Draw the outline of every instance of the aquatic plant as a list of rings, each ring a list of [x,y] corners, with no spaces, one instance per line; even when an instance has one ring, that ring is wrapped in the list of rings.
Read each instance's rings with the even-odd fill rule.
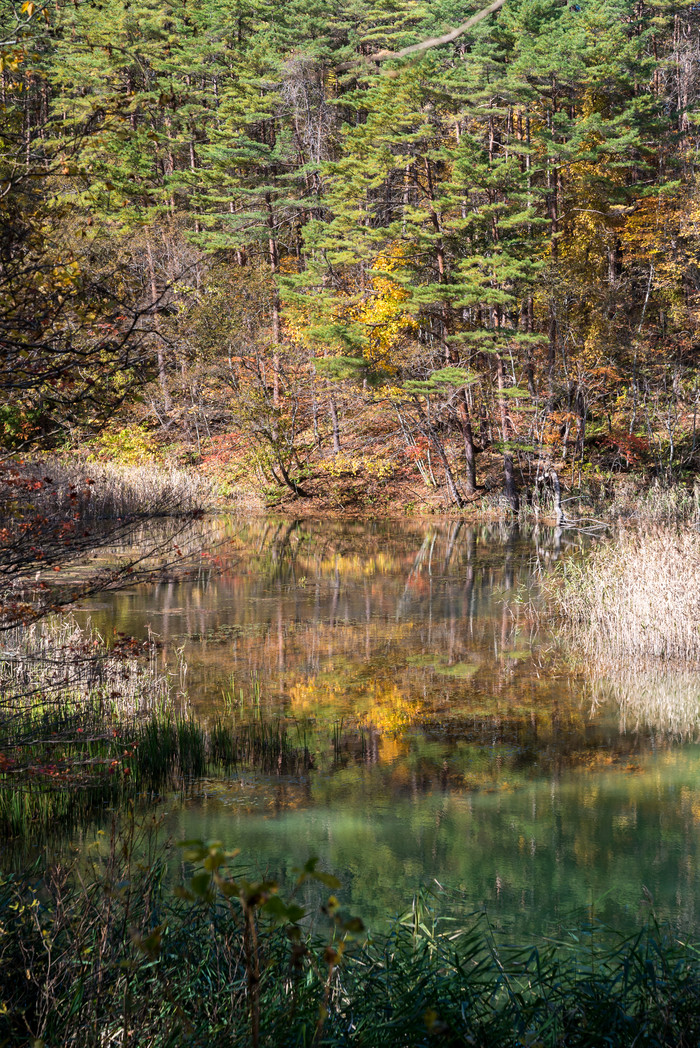
[[[116,631],[109,645],[89,621],[82,626],[71,614],[62,617],[54,616],[28,626],[17,626],[4,630],[0,638],[0,691],[2,695],[1,719],[16,718],[31,710],[32,717],[58,703],[64,710],[73,709],[76,713],[87,703],[86,715],[92,710],[120,718],[166,707],[173,698],[172,678],[158,670],[157,646],[153,638],[141,642]]]
[[[630,656],[695,661],[700,660],[700,534],[694,530],[658,527],[648,532],[623,531],[613,540],[599,544],[583,559],[565,561],[561,573],[547,585],[556,613],[569,629],[577,644],[588,652],[618,657]]]
[[[280,897],[273,882],[255,877],[241,859],[216,842],[186,842],[184,880],[176,894],[166,887],[164,876],[170,858],[156,846],[157,824],[153,821],[141,830],[131,818],[89,861],[71,867],[38,865],[22,875],[0,877],[0,1037],[5,1045],[92,1046],[109,1043],[283,1048],[317,1045],[371,1048],[476,1045],[486,1048],[522,1048],[526,1046],[691,1048],[700,1038],[700,975],[695,944],[683,943],[652,920],[629,939],[586,923],[556,942],[511,946],[496,942],[483,916],[465,915],[461,921],[437,919],[429,895],[420,895],[386,935],[363,937],[361,921],[345,918],[333,896],[309,914],[295,897]],[[333,892],[337,882],[311,860],[299,872],[299,885],[314,877]]]
[[[657,481],[646,487],[635,478],[623,478],[617,483],[612,501],[599,505],[596,510],[610,520],[620,519],[629,520],[647,526],[655,525],[676,526],[683,524],[691,524],[700,520],[700,485],[696,480],[692,487],[680,483],[670,484]]]

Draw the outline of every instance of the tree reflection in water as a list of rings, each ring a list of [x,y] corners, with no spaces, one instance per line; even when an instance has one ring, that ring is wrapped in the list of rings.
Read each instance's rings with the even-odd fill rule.
[[[162,640],[165,661],[184,643],[191,703],[200,716],[286,718],[316,752],[315,769],[298,779],[247,774],[213,785],[173,817],[183,835],[226,839],[281,873],[318,852],[344,880],[354,908],[370,917],[401,909],[417,886],[436,880],[454,890],[441,904],[454,910],[484,905],[505,930],[531,931],[567,922],[575,908],[630,924],[639,917],[643,885],[653,894],[660,912],[685,926],[695,918],[696,806],[682,802],[697,780],[695,748],[678,746],[678,725],[633,707],[634,678],[618,680],[627,697],[620,707],[593,667],[576,668],[536,615],[538,578],[563,556],[579,555],[583,539],[554,529],[415,522],[257,520],[208,522],[210,555],[195,578],[110,595],[91,611],[95,626],[139,635],[149,623]],[[646,709],[665,702],[650,681]]]

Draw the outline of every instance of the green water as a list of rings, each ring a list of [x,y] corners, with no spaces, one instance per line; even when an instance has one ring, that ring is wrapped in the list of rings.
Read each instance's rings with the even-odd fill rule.
[[[198,526],[211,554],[192,578],[103,596],[89,611],[97,628],[143,635],[149,628],[161,638],[164,666],[184,656],[191,707],[201,716],[285,718],[293,735],[312,749],[315,767],[302,777],[263,776],[242,768],[227,780],[207,782],[185,801],[169,801],[166,825],[175,838],[221,838],[259,869],[285,880],[312,854],[343,880],[343,901],[373,925],[406,907],[421,888],[433,891],[437,908],[454,916],[485,909],[496,930],[511,937],[556,932],[587,916],[630,930],[651,911],[686,932],[698,931],[700,810],[697,733],[700,681],[695,674],[625,667],[612,679],[597,666],[581,666],[553,639],[538,609],[537,582],[563,557],[580,555],[580,539],[553,532],[438,524],[247,521],[227,520]]]

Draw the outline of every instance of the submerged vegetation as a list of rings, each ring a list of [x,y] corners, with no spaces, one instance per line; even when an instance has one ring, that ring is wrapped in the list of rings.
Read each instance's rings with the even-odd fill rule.
[[[515,528],[468,530],[459,521],[411,533],[408,543],[378,526],[360,556],[353,527],[337,522],[316,534],[280,521],[250,529],[240,544],[257,552],[238,565],[239,542],[220,584],[237,617],[206,617],[205,582],[171,605],[196,629],[221,673],[233,649],[261,671],[251,693],[231,678],[216,714],[194,709],[184,690],[193,676],[182,660],[168,671],[156,636],[144,643],[55,617],[5,630],[0,637],[0,855],[0,1042],[96,1047],[107,1042],[162,1046],[417,1046],[474,1044],[490,1048],[636,1046],[690,1048],[700,1037],[700,986],[691,902],[679,923],[660,928],[652,917],[631,939],[596,925],[588,879],[568,924],[558,912],[555,938],[524,947],[473,911],[474,884],[496,883],[526,909],[526,889],[503,873],[503,856],[486,856],[487,822],[474,817],[474,797],[507,809],[510,791],[525,791],[535,768],[546,773],[546,799],[533,791],[507,818],[519,865],[538,872],[551,905],[562,869],[546,876],[547,849],[584,852],[583,861],[629,840],[646,815],[643,789],[620,808],[595,793],[595,803],[616,828],[610,838],[588,825],[581,838],[562,827],[561,777],[573,758],[618,760],[632,776],[640,745],[631,738],[618,755],[610,741],[604,754],[563,682],[549,704],[549,664],[542,661],[523,688],[514,685],[531,648],[530,611],[518,598],[518,581],[559,556],[562,534],[538,529],[532,547],[520,543]],[[346,870],[358,867],[388,926],[386,878],[432,849],[445,860],[445,827],[455,821],[454,850],[470,852],[463,888],[421,895],[389,931],[363,932],[359,920],[345,917],[342,891],[324,863],[297,855],[306,846],[293,822],[294,846],[262,870],[216,843],[188,842],[183,851],[164,846],[159,816],[178,794],[191,798],[195,826],[219,806],[233,826],[225,783],[238,771],[254,769],[269,782],[277,812],[291,794],[308,806],[313,782],[328,810],[328,835],[340,844]],[[401,850],[377,847],[358,815],[382,787],[400,823]],[[664,826],[663,845],[692,870],[696,806],[687,790],[682,825]],[[277,668],[293,665],[296,677],[276,715],[258,662],[270,645]],[[606,866],[603,886],[638,904],[638,871]],[[347,792],[351,827],[340,826],[332,792]],[[310,730],[280,716],[281,711],[318,719]],[[429,809],[408,809],[420,790],[435,801]],[[652,818],[674,797],[654,791]],[[350,695],[362,719],[338,714]],[[260,618],[249,615],[252,598],[266,596]],[[321,736],[335,775],[324,773]],[[575,802],[582,809],[592,796],[581,787]],[[269,874],[287,863],[278,888]],[[386,650],[383,678],[373,659]]]

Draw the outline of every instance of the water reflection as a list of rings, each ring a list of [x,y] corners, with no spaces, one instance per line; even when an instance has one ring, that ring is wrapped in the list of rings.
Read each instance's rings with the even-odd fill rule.
[[[533,622],[525,599],[529,581],[561,552],[561,536],[552,531],[524,535],[516,528],[465,528],[461,522],[425,527],[331,522],[324,524],[260,521],[237,526],[231,521],[213,526],[209,539],[218,572],[207,571],[206,561],[198,577],[187,582],[172,582],[111,595],[102,607],[90,611],[97,627],[110,631],[113,627],[139,635],[150,625],[164,642],[166,659],[182,643],[188,663],[191,699],[200,713],[219,703],[231,680],[246,688],[254,677],[264,681],[266,701],[294,714],[325,710],[379,717],[382,730],[421,711],[455,716],[461,711],[494,713],[495,704],[510,709],[532,706],[532,692],[547,682],[532,664]]]
[[[370,773],[319,778],[309,784],[269,783],[267,797],[257,795],[257,808],[235,794],[247,792],[245,782],[188,805],[172,815],[172,831],[185,837],[195,834],[233,842],[271,874],[289,880],[310,854],[320,855],[326,867],[339,873],[344,883],[343,901],[373,924],[403,909],[420,886],[448,889],[436,902],[447,913],[458,916],[483,907],[500,934],[512,937],[566,931],[582,919],[594,918],[630,932],[649,916],[651,898],[655,912],[685,934],[697,933],[699,844],[698,750],[690,754],[615,773],[608,771],[518,781],[508,776],[489,788],[473,791],[433,789],[414,795],[383,791],[381,777]]]
[[[671,738],[680,741],[700,741],[700,675],[699,670],[660,661],[655,662],[636,661],[611,665],[604,662],[589,669],[586,675],[590,678],[591,713],[594,717],[599,708],[609,708],[613,703],[620,709],[620,731],[626,734],[643,732],[657,734],[663,739]]]
[[[108,595],[88,610],[97,628],[141,635],[150,627],[162,639],[164,663],[184,650],[191,703],[201,717],[285,717],[315,753],[315,770],[298,778],[241,773],[228,782],[214,782],[170,818],[177,835],[220,837],[280,874],[316,853],[344,879],[353,906],[369,917],[400,909],[419,884],[436,882],[451,887],[451,907],[485,907],[508,931],[545,930],[582,909],[619,923],[637,921],[649,890],[661,914],[686,927],[693,926],[697,896],[697,749],[675,745],[697,720],[697,702],[668,703],[668,691],[651,677],[641,692],[636,674],[610,688],[596,667],[573,668],[533,612],[538,580],[562,556],[577,555],[581,539],[561,531],[423,523],[230,519],[198,524],[208,553],[192,578]],[[696,676],[682,685],[690,697]]]

